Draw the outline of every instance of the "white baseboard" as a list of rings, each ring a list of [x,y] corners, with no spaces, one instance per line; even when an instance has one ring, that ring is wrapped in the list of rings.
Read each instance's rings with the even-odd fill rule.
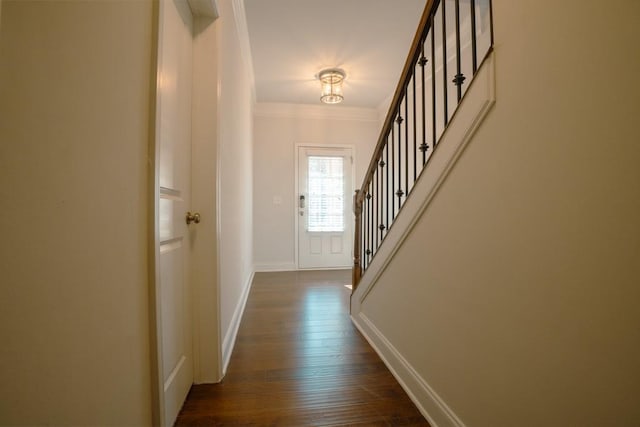
[[[246,305],[253,281],[255,273],[253,270],[244,286],[243,292],[234,312],[229,329],[225,335],[222,345],[222,378],[226,373],[230,359],[236,340],[238,331]]]
[[[352,320],[358,329],[377,353],[422,414],[433,427],[465,427],[464,424],[420,375],[416,371],[412,366],[364,313],[359,313],[358,316],[352,316]]]
[[[255,263],[254,268],[255,272],[268,272],[289,271],[295,271],[298,269],[295,263]]]

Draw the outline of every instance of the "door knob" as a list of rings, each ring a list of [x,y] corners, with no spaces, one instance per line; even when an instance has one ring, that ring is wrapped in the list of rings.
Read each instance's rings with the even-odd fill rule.
[[[195,221],[196,224],[200,223],[201,217],[200,219],[200,214],[196,212],[195,213],[187,212],[186,217],[186,224],[188,225]]]

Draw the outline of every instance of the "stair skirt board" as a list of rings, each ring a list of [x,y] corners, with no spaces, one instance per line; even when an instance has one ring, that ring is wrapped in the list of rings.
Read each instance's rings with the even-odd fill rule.
[[[417,372],[412,367],[402,355],[386,338],[368,318],[365,314],[360,313],[358,318],[352,317],[355,325],[378,354],[422,414],[433,427],[465,427],[465,425]]]

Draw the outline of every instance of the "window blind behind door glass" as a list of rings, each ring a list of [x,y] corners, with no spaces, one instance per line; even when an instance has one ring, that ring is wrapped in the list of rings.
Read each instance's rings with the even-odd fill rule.
[[[342,157],[308,156],[308,232],[344,232],[344,161]]]

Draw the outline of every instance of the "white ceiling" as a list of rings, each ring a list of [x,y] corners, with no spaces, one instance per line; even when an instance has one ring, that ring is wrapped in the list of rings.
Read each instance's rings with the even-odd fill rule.
[[[427,0],[244,0],[255,80],[257,103],[268,102],[320,105],[320,85],[315,76],[321,69],[337,67],[344,69],[348,75],[344,84],[344,101],[339,105],[354,107],[377,108],[393,94]]]

